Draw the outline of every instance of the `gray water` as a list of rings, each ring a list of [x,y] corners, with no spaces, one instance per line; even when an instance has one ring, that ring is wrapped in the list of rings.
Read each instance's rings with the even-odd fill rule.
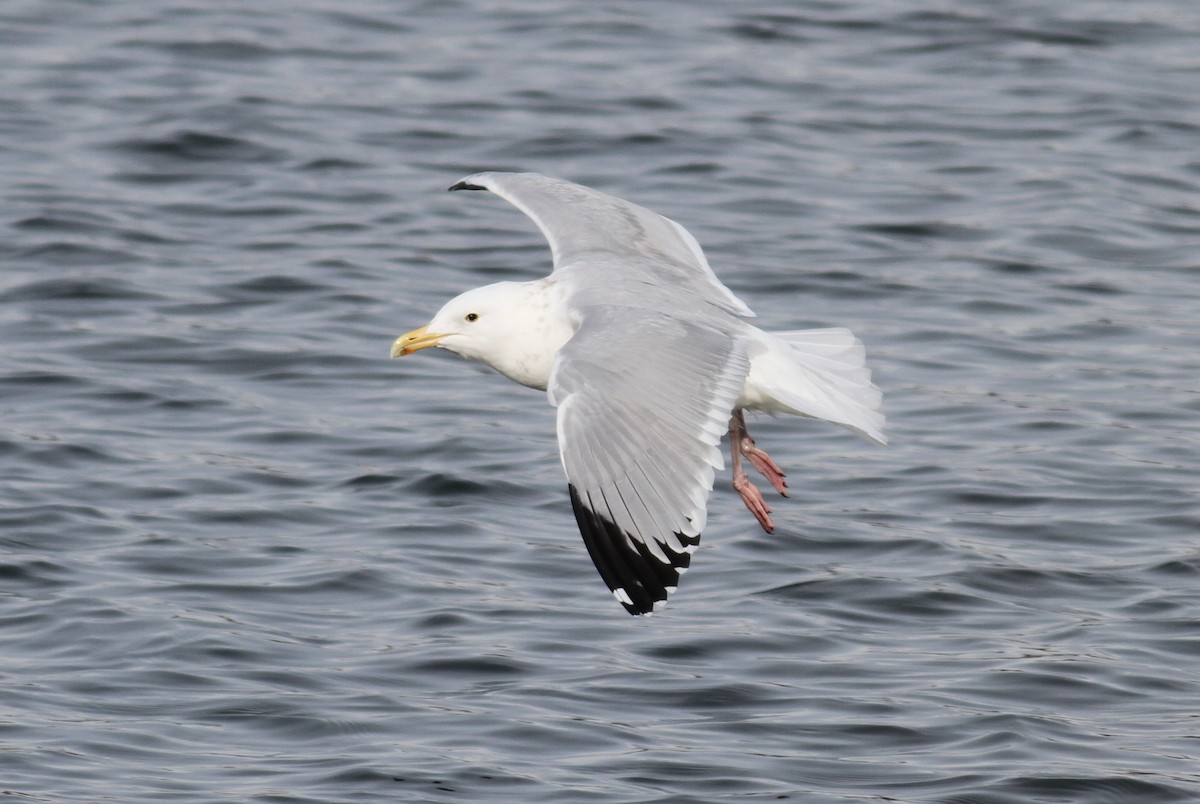
[[[1200,800],[1200,9],[1192,0],[797,2],[306,2],[7,0],[0,8],[0,788],[13,801],[592,801],[1174,802]],[[466,287],[545,274],[550,257],[533,225],[496,197],[443,190],[476,169],[535,169],[615,192],[679,220],[702,242],[717,273],[774,329],[848,325],[864,340],[886,401],[891,446],[880,449],[822,422],[761,418],[751,430],[789,472],[793,498],[774,502],[776,534],[765,536],[720,476],[701,552],[664,613],[634,620],[615,603],[589,561],[573,523],[546,398],[444,352],[388,361],[389,343]]]

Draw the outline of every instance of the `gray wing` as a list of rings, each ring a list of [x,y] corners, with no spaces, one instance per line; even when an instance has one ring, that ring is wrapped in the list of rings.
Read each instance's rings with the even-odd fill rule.
[[[573,508],[585,543],[600,574],[619,602],[633,615],[648,613],[673,591],[699,543],[715,471],[723,466],[719,445],[750,366],[741,340],[709,323],[666,315],[648,316],[644,310],[615,305],[582,307],[578,332],[560,349],[547,392],[558,409],[557,426],[562,461],[567,475]]]
[[[684,289],[731,313],[742,316],[754,316],[753,312],[717,278],[694,237],[681,225],[645,208],[616,197],[563,180],[532,173],[487,172],[471,175],[449,189],[489,190],[510,202],[533,220],[549,242],[556,270],[577,262],[580,258],[601,256],[635,264],[653,275],[651,280]]]

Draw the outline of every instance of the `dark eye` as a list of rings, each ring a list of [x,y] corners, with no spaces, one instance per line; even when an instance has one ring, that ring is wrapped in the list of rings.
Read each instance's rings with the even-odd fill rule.
[[[475,322],[479,317],[477,313],[471,312],[473,313],[469,313],[465,316],[465,320],[469,322]]]

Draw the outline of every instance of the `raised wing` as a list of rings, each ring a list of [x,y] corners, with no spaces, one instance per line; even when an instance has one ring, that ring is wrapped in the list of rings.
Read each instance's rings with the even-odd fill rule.
[[[647,316],[646,311],[613,304],[581,307],[579,330],[560,350],[547,392],[558,409],[557,426],[561,455],[580,532],[599,573],[619,602],[633,615],[649,613],[673,591],[699,543],[715,470],[724,467],[719,445],[750,366],[743,343],[718,328],[664,314]]]
[[[679,224],[645,208],[616,197],[563,180],[532,173],[485,172],[470,176],[452,186],[450,190],[489,190],[510,202],[533,220],[549,242],[556,271],[586,256],[604,256],[633,261],[656,273],[656,280],[683,288],[736,315],[753,316],[753,312],[717,278],[694,237]]]

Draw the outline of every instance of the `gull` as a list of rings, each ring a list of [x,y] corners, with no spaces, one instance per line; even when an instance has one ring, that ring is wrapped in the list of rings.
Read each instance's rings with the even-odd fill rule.
[[[781,495],[788,496],[784,472],[747,432],[744,410],[818,418],[841,425],[877,443],[884,443],[881,392],[871,381],[862,343],[845,327],[768,333],[748,322],[755,313],[717,278],[695,238],[681,225],[634,203],[564,180],[532,173],[485,172],[466,177],[449,190],[490,190],[529,216],[549,242],[554,265],[550,276],[527,282],[501,282],[467,291],[446,303],[426,325],[398,337],[391,347],[392,358],[436,346],[485,364],[519,384],[544,391],[557,411],[557,437],[575,518],[591,559],[616,600],[632,615],[648,614],[667,601],[699,545],[716,470],[725,468],[719,443],[729,433],[733,487],[766,533],[775,530],[769,505],[745,472],[747,462]]]

